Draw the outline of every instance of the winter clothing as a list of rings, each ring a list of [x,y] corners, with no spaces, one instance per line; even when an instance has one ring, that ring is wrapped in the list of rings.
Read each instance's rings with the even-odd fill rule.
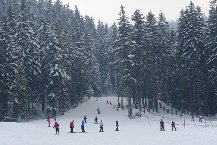
[[[103,124],[101,119],[100,126],[100,131],[98,132],[103,132]]]
[[[203,123],[202,122],[202,116],[199,116],[199,122]]]
[[[71,133],[73,133],[74,125],[74,120],[71,122],[70,123]]]
[[[100,111],[98,107],[97,111],[99,115],[100,113]]]
[[[98,124],[98,119],[99,118],[95,117],[95,123]]]
[[[56,121],[53,127],[54,128],[56,129],[56,134],[59,133],[59,125]]]
[[[164,127],[164,123],[162,119],[161,118],[160,125],[160,129],[161,131],[165,131]]]
[[[82,122],[81,126],[82,132],[85,132],[84,127],[84,123],[85,123],[83,119]]]
[[[119,123],[118,125],[118,121],[116,121],[116,131],[120,131],[118,129]]]
[[[172,130],[173,132],[173,127],[176,132],[175,122],[173,120],[171,126],[172,126]]]
[[[84,119],[85,123],[87,123],[87,118],[85,114]]]

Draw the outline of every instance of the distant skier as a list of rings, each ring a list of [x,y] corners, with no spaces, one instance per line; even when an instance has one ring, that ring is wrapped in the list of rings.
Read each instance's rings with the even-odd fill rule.
[[[118,127],[119,127],[118,121],[116,121],[116,130],[114,131],[119,131]]]
[[[71,133],[73,133],[74,125],[74,120],[70,122],[70,125]]]
[[[48,126],[49,128],[50,126],[50,116],[49,114],[47,118]]]
[[[84,127],[84,125],[85,123],[83,119],[81,125],[82,132],[85,132]]]
[[[110,105],[112,105],[111,101],[110,100]]]
[[[103,132],[103,124],[101,119],[100,124],[100,131],[98,132]]]
[[[97,111],[99,115],[100,113],[100,109],[98,107]]]
[[[93,120],[95,120],[94,124],[98,124],[98,118],[96,116],[95,119]]]
[[[203,123],[202,122],[202,116],[200,114],[199,118],[199,122]]]
[[[59,135],[59,125],[56,121],[53,127],[54,128],[56,129],[56,135],[58,133]]]
[[[176,131],[175,122],[173,120],[171,124],[172,128],[172,132],[174,128],[175,132]]]
[[[85,123],[87,123],[87,118],[85,114],[84,119]]]
[[[194,115],[192,115],[192,120],[194,123]]]
[[[109,101],[107,100],[106,104],[109,104]]]
[[[164,126],[164,122],[161,118],[160,125],[160,129],[161,131],[165,131]]]

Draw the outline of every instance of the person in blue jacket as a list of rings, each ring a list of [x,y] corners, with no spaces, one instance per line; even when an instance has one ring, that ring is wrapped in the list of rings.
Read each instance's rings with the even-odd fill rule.
[[[85,123],[83,119],[81,125],[82,132],[85,132],[84,127],[84,123]]]

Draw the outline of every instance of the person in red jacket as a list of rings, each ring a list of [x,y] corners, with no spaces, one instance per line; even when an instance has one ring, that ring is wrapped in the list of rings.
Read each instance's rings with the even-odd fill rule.
[[[70,122],[71,133],[73,133],[74,125],[74,120]]]
[[[48,123],[48,127],[50,127],[50,116],[48,115],[47,119]]]
[[[54,128],[56,129],[56,135],[58,133],[59,135],[59,125],[56,121],[53,127]]]
[[[171,126],[172,126],[172,130],[173,132],[173,127],[176,132],[175,122],[173,120]]]

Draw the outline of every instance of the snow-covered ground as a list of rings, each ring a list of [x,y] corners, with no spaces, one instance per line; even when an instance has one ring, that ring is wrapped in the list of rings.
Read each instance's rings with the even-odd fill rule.
[[[60,135],[55,135],[55,131],[51,126],[49,129],[46,119],[33,121],[26,123],[0,123],[0,145],[217,145],[217,121],[206,121],[207,127],[204,122],[199,124],[198,118],[195,118],[195,122],[192,122],[189,116],[185,116],[186,125],[185,129],[182,125],[184,118],[174,115],[169,115],[161,112],[160,115],[149,113],[145,113],[141,118],[135,119],[129,119],[127,116],[127,110],[118,110],[112,108],[114,107],[105,103],[108,100],[117,105],[117,98],[113,97],[104,97],[97,100],[94,98],[82,104],[77,108],[69,111],[69,112],[62,116],[57,117],[57,120],[60,125]],[[70,129],[69,124],[70,121],[75,120],[75,126],[74,131],[79,132],[81,131],[80,126],[84,115],[87,115],[87,122],[85,125],[85,130],[89,133],[68,133]],[[104,125],[104,133],[99,132],[99,124],[94,124],[94,119],[96,115],[99,119],[98,121],[102,120]],[[159,132],[159,120],[164,117],[166,132]],[[171,129],[171,122],[173,119],[176,123],[177,131],[172,133]],[[119,132],[114,131],[115,129],[115,121],[118,120],[120,125]],[[97,108],[100,107],[101,114],[97,115]],[[54,125],[54,120],[52,119],[50,124]]]

